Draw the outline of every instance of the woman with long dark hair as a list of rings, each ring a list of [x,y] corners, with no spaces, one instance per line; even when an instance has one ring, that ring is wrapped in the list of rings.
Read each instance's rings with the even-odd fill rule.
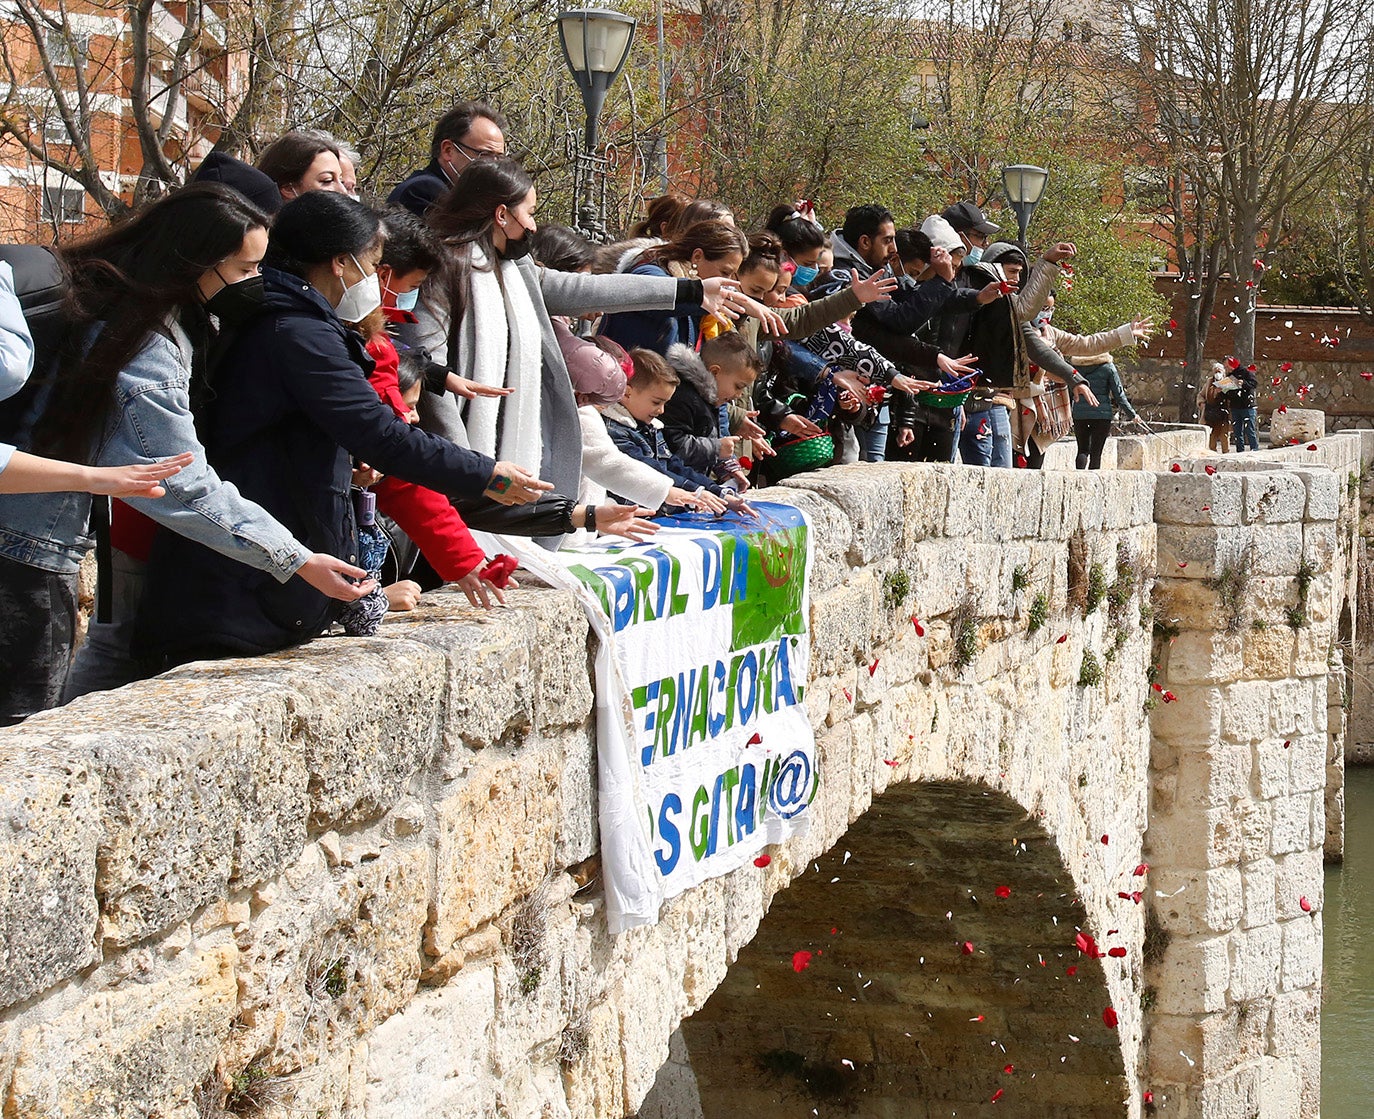
[[[351,601],[366,591],[354,585],[366,572],[299,544],[288,529],[215,475],[198,443],[188,397],[193,344],[181,321],[211,312],[233,317],[234,309],[254,300],[259,262],[266,246],[265,216],[233,190],[208,183],[185,189],[155,203],[128,221],[60,251],[70,277],[64,338],[51,370],[42,370],[22,424],[26,448],[74,463],[97,466],[152,461],[190,451],[196,457],[181,472],[162,481],[167,496],[130,502],[156,521],[221,552],[226,569],[254,570],[263,578]],[[75,623],[77,570],[89,547],[90,497],[69,491],[57,496],[0,496],[0,721],[12,722],[57,701],[66,677]]]
[[[373,210],[340,194],[316,191],[285,205],[273,223],[265,264],[263,301],[259,313],[246,319],[208,371],[206,391],[197,415],[209,458],[221,473],[314,546],[356,556],[358,523],[350,490],[353,455],[380,471],[450,495],[487,495],[507,505],[529,501],[548,488],[533,473],[428,435],[402,421],[380,399],[365,377],[374,365],[361,335],[344,324],[362,321],[381,304],[380,286],[376,272],[382,249],[381,219]],[[240,572],[197,545],[162,534],[153,550],[152,573],[140,613],[138,647],[165,662],[179,662],[199,656],[270,651],[309,640],[323,631],[337,615],[332,603],[309,588],[279,587]]]
[[[320,191],[346,193],[343,150],[329,134],[310,130],[292,130],[269,144],[259,157],[256,167],[276,183],[283,200],[290,201],[310,191]]]
[[[700,314],[706,309],[734,316],[749,303],[725,277],[699,279],[558,272],[538,265],[529,257],[538,197],[532,179],[519,164],[506,158],[471,162],[451,191],[442,196],[426,216],[449,248],[448,274],[430,282],[418,310],[422,328],[420,340],[437,360],[477,383],[514,389],[507,398],[476,398],[461,412],[452,394],[422,396],[421,416],[427,428],[489,454],[498,452],[551,480],[559,494],[577,494],[581,479],[581,436],[574,393],[549,316],[688,306]],[[559,536],[566,529],[535,529],[529,531],[540,536]],[[481,527],[463,508],[470,525]]]

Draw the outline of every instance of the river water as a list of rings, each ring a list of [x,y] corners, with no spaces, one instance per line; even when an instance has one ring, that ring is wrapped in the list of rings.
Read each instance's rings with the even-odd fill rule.
[[[1326,871],[1323,919],[1324,939],[1324,992],[1322,1022],[1322,1119],[1370,1119],[1374,1114],[1374,995],[1374,767],[1351,767],[1346,770],[1345,862]]]

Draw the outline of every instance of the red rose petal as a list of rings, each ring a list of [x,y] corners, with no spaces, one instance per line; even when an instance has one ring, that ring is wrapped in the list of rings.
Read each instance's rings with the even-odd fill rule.
[[[1102,1017],[1104,1023],[1108,1028],[1115,1029],[1118,1023],[1118,1018],[1117,1014],[1113,1008],[1109,1006],[1104,1011]]]
[[[1133,876],[1143,876],[1149,872],[1149,864],[1143,862],[1137,865],[1133,872]]]
[[[1281,379],[1277,377],[1271,379],[1271,387],[1280,387],[1281,383]]]
[[[1279,414],[1286,414],[1287,410],[1288,410],[1286,405],[1281,405],[1277,410]]]
[[[879,658],[875,657],[874,661],[869,665],[868,670],[871,678],[874,675],[879,664]]]
[[[1077,965],[1071,965],[1066,968],[1066,976],[1076,976],[1078,969]]]
[[[1115,958],[1124,958],[1127,954],[1127,950],[1123,947],[1114,947],[1108,950],[1108,956]]]
[[[1165,703],[1170,703],[1175,702],[1177,699],[1176,695],[1170,691],[1165,691],[1162,697]]]
[[[847,702],[853,702],[853,697],[849,690],[846,688],[841,690]]]
[[[747,740],[747,746],[752,746],[761,744],[762,740],[760,733],[756,732]]]
[[[1004,1095],[1004,1089],[998,1088],[993,1094],[990,1102],[996,1102]]]
[[[1226,360],[1226,364],[1233,370],[1238,370],[1240,367],[1240,363],[1238,359],[1234,357],[1228,357]]]
[[[1311,912],[1312,908],[1311,904],[1307,898],[1304,896],[1299,899],[1300,908],[1305,912]]]
[[[1178,323],[1174,318],[1169,320],[1168,328],[1171,330],[1178,330]]]
[[[1014,1074],[1015,1068],[1013,1064],[1008,1064],[1004,1066],[1004,1074],[1010,1075]]]
[[[1216,472],[1216,467],[1212,465],[1208,464],[1204,468],[1206,474],[1210,475],[1214,475]]]
[[[995,896],[1001,899],[1009,898],[1011,894],[1010,886],[1002,885],[995,888]]]
[[[975,950],[974,944],[970,941],[964,941],[961,946],[961,953],[965,955],[972,955]]]
[[[1056,640],[1056,644],[1061,644],[1067,641],[1068,637],[1068,633],[1065,633]]]
[[[925,629],[919,620],[916,616],[912,616],[911,621],[917,636],[925,636]]]
[[[1132,895],[1128,892],[1118,891],[1117,895],[1119,899],[1125,900],[1129,900]]]
[[[793,954],[792,961],[792,965],[794,972],[800,973],[809,967],[812,959],[812,952],[805,950],[799,950]]]
[[[833,936],[836,935],[838,931],[837,927],[832,927],[829,933]]]
[[[1293,363],[1289,362],[1283,362],[1280,367],[1280,371],[1284,373],[1288,373],[1292,371],[1293,367]]]
[[[1367,381],[1374,379],[1374,372],[1366,371],[1360,371],[1359,376]]]
[[[1157,682],[1155,682],[1150,685],[1153,690],[1158,693],[1163,691],[1163,686]]]
[[[1170,470],[1172,472],[1181,472],[1182,468],[1179,463],[1176,462],[1171,465]]]
[[[1291,748],[1291,740],[1285,740],[1283,745],[1285,749]]]
[[[1100,842],[1104,845],[1109,845],[1109,837],[1107,834],[1103,834],[1100,839]]]
[[[1204,504],[1201,508],[1202,512],[1210,511],[1211,507],[1210,504]]]
[[[894,759],[884,759],[884,764],[894,768],[898,766],[899,762]]]
[[[771,856],[765,853],[758,856],[753,860],[755,867],[764,868],[771,864]]]
[[[1154,1099],[1152,1091],[1147,1089],[1143,1093],[1143,1102],[1147,1105],[1152,1105]]]
[[[1314,451],[1318,449],[1317,444],[1313,443],[1308,445],[1306,449],[1309,451]]]
[[[1257,365],[1252,363],[1247,366],[1247,371],[1253,373],[1258,371]]]

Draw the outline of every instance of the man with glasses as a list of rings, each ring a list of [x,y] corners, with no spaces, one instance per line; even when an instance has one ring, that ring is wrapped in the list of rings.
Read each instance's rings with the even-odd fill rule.
[[[388,195],[388,203],[401,206],[422,217],[437,198],[448,190],[470,163],[477,159],[503,157],[506,153],[506,120],[502,114],[484,102],[466,101],[455,105],[435,125],[431,145],[431,158],[428,166],[414,172]]]
[[[1000,228],[997,224],[988,221],[979,207],[970,202],[960,202],[946,208],[941,215],[958,234],[968,250],[964,260],[965,267],[979,264],[984,249],[988,246],[991,235],[997,233]]]

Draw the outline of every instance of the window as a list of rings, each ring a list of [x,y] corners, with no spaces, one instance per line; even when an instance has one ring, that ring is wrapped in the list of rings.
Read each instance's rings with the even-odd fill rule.
[[[79,34],[63,28],[50,28],[45,31],[44,43],[47,55],[54,66],[75,67],[79,60],[83,65],[88,55],[90,40],[89,34]]]
[[[65,124],[61,117],[54,116],[44,120],[42,127],[43,137],[46,144],[65,147],[71,145],[71,140]]]
[[[60,186],[47,186],[42,189],[41,217],[43,221],[56,224],[78,224],[85,220],[85,191],[82,187]]]

